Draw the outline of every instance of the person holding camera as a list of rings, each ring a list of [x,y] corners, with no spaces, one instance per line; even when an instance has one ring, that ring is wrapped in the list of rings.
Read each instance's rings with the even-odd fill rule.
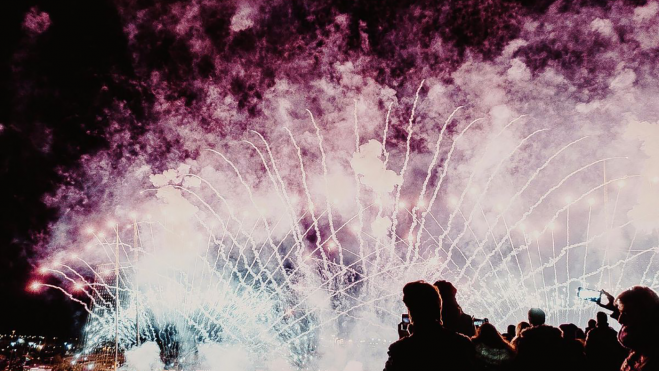
[[[629,354],[622,365],[621,371],[659,371],[659,295],[648,287],[642,286],[634,286],[618,295],[614,300],[613,296],[605,291],[601,290],[608,300],[604,304],[601,300],[596,303],[604,308],[612,311],[611,317],[615,319],[622,325],[617,337],[620,344],[629,350]]]
[[[429,370],[458,371],[474,369],[475,351],[470,339],[447,329],[442,326],[441,313],[442,302],[437,289],[432,285],[424,281],[417,281],[406,284],[403,290],[403,301],[407,308],[413,330],[411,334],[402,338],[390,345],[384,371],[420,371]]]

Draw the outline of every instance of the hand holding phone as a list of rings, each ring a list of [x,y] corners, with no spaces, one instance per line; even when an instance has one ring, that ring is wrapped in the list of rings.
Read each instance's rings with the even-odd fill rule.
[[[577,296],[581,299],[594,302],[603,308],[611,310],[616,310],[613,304],[614,300],[613,296],[607,292],[603,290],[596,290],[580,287],[579,287],[577,292]]]
[[[411,335],[411,321],[409,315],[409,314],[404,313],[406,314],[402,314],[402,319],[398,326],[398,332],[399,338],[402,338]]]
[[[577,291],[577,295],[580,299],[588,301],[596,302],[597,303],[601,302],[602,292],[602,290],[595,290],[582,287],[579,287]]]
[[[601,290],[602,294],[602,298],[598,304],[599,305],[604,308],[613,311],[617,311],[617,309],[614,304],[615,298],[609,293],[604,290]]]
[[[479,327],[483,325],[484,323],[488,323],[489,322],[488,318],[478,319],[480,318],[473,318],[473,322],[474,326],[478,328]]]

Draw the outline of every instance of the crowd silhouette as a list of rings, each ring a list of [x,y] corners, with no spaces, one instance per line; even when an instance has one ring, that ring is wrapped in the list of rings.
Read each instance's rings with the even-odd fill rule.
[[[487,319],[478,320],[463,311],[456,299],[457,291],[454,285],[446,281],[437,281],[433,286],[423,280],[407,283],[403,289],[403,301],[408,311],[410,323],[403,322],[398,326],[399,340],[390,345],[384,371],[466,370],[485,371],[577,370],[582,371],[659,371],[659,296],[652,289],[642,286],[635,286],[622,292],[615,298],[604,290],[602,294],[607,300],[596,300],[597,304],[610,312],[598,311],[595,319],[589,320],[587,328],[583,329],[572,323],[561,324],[557,327],[547,324],[545,312],[540,308],[529,308],[527,321],[508,325],[505,333],[501,334]],[[609,318],[616,320],[621,326],[619,333],[609,325]]]

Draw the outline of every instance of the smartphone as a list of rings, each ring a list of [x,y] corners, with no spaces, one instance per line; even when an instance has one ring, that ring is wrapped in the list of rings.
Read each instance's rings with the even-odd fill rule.
[[[593,302],[605,304],[606,305],[609,299],[603,294],[602,290],[596,290],[580,287],[578,287],[577,295],[580,299]]]
[[[474,318],[473,321],[475,327],[479,327],[483,325],[484,323],[488,323],[489,322],[488,318],[478,319],[479,318]]]
[[[402,322],[398,324],[398,332],[399,338],[402,338],[410,335],[411,322],[410,319],[409,314],[405,313],[406,314],[402,314]]]

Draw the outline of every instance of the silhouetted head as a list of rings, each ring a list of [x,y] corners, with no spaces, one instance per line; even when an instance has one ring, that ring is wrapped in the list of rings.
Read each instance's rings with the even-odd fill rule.
[[[458,291],[453,284],[448,281],[440,280],[442,281],[439,281],[435,282],[435,286],[439,292],[439,295],[441,295],[443,299],[446,298],[454,298],[456,294],[457,296]]]
[[[559,327],[562,332],[562,335],[564,339],[568,339],[572,340],[577,338],[577,326],[571,323],[569,324],[561,324]]]
[[[442,302],[436,287],[424,281],[414,281],[406,284],[403,289],[403,301],[407,307],[412,321],[416,325],[434,322],[441,322],[441,310]]]
[[[545,322],[545,313],[542,309],[538,308],[531,308],[528,313],[528,319],[531,326],[536,326],[543,325]]]
[[[434,287],[436,287],[440,295],[442,302],[442,321],[444,326],[455,331],[460,332],[460,317],[464,314],[456,298],[457,290],[451,282],[441,280],[435,282]]]
[[[640,286],[635,286],[623,292],[616,298],[615,303],[620,313],[618,320],[623,326],[638,325],[646,325],[656,323],[659,312],[659,296],[653,290],[648,287]]]
[[[608,316],[606,313],[599,311],[596,316],[597,320],[596,325],[605,327],[608,326]]]
[[[594,328],[596,325],[596,321],[594,319],[590,319],[588,322],[588,328]]]
[[[454,285],[450,282],[442,280],[434,282],[434,285],[438,290],[441,297],[444,302],[450,302],[456,301],[457,290]]]
[[[659,339],[656,334],[659,330],[659,297],[652,289],[642,286],[635,286],[620,294],[616,299],[614,303],[617,307],[619,312],[618,322],[623,326],[618,334],[618,340],[623,346],[636,352],[644,353],[654,351],[659,345]]]
[[[575,325],[576,329],[576,338],[582,340],[586,341],[586,335],[584,331],[584,330],[579,327]]]
[[[531,326],[528,322],[522,321],[523,322],[519,322],[516,327],[516,336],[520,336],[520,333],[525,329],[531,327]]]
[[[511,324],[512,325],[508,325],[507,330],[507,334],[511,336],[514,336],[516,332],[516,326]]]
[[[473,339],[489,346],[496,347],[505,347],[507,343],[506,342],[501,335],[493,325],[488,322],[484,322],[478,329],[476,334]]]

